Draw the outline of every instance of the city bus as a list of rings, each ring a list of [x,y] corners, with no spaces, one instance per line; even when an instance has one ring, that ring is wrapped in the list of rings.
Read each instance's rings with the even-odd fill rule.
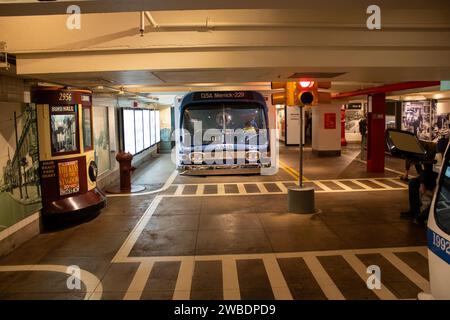
[[[183,99],[179,108],[179,127],[180,132],[177,145],[177,168],[185,174],[199,175],[222,174],[260,174],[262,168],[270,167],[270,144],[268,110],[265,99],[260,93],[253,91],[222,91],[218,92],[195,92],[187,94]]]

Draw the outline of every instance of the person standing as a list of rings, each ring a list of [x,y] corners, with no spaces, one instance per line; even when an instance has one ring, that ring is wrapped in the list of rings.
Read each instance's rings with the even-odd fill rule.
[[[361,160],[364,160],[364,156],[366,143],[367,137],[367,121],[366,117],[364,117],[360,119],[359,124],[359,131],[361,135]]]

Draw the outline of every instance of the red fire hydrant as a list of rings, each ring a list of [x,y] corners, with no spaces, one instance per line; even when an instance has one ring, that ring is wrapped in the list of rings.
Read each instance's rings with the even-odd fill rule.
[[[133,157],[130,153],[119,151],[120,152],[116,155],[116,159],[119,163],[120,173],[120,191],[126,193],[132,192],[131,191],[131,173],[136,169],[131,164]]]

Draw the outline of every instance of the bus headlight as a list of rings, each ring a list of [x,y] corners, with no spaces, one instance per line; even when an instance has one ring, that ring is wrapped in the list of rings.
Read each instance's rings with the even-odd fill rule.
[[[194,152],[190,154],[190,158],[193,163],[202,163],[204,158],[204,154],[201,152]]]
[[[246,153],[246,160],[250,162],[255,162],[259,160],[260,158],[260,152],[258,151],[249,151],[247,152]]]
[[[190,160],[190,154],[182,153],[180,154],[179,155],[179,160],[182,162],[189,162]]]

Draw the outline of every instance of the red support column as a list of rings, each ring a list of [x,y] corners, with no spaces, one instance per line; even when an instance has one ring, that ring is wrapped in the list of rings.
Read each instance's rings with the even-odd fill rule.
[[[386,112],[385,93],[379,93],[369,96],[368,97],[368,124],[367,147],[367,172],[384,172],[385,156],[385,116]]]
[[[346,146],[347,144],[346,138],[345,135],[345,108],[346,107],[342,106],[341,111],[341,146]]]

